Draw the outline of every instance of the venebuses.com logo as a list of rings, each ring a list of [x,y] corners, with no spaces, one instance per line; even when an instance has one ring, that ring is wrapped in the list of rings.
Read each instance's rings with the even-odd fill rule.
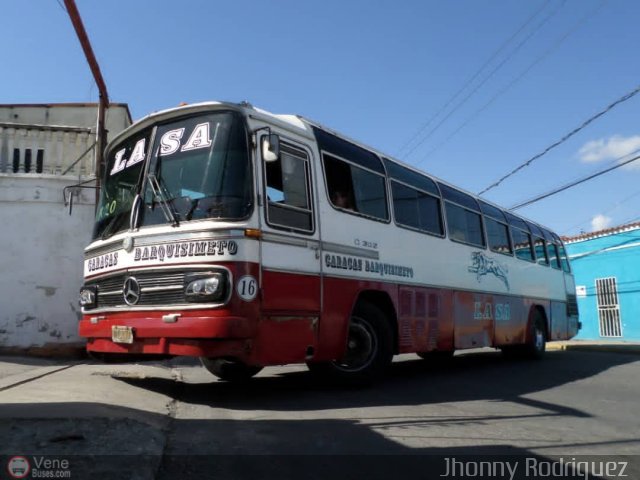
[[[26,456],[13,456],[8,460],[6,468],[10,478],[18,479],[31,478],[71,478],[70,463],[68,459],[50,458],[42,457],[32,457],[30,461]]]
[[[31,467],[29,462],[27,458],[22,456],[15,456],[10,458],[7,464],[7,470],[9,474],[12,478],[21,479],[26,478],[31,471]]]

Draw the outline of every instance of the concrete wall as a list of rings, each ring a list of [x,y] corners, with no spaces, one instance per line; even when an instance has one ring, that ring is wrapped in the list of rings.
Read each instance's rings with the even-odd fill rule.
[[[78,345],[77,324],[80,314],[77,299],[82,280],[83,248],[89,243],[94,214],[94,190],[84,190],[74,202],[73,215],[69,217],[68,210],[63,206],[62,187],[77,183],[77,178],[48,175],[25,175],[0,175],[0,224],[3,242],[0,254],[0,350],[24,349],[49,350],[58,350]]]
[[[37,104],[35,105],[0,105],[0,123],[4,122],[34,125],[86,127],[91,128],[95,131],[97,123],[97,104]],[[126,104],[112,104],[106,115],[106,125],[109,140],[131,124],[130,114]]]
[[[621,340],[640,341],[640,227],[607,235],[566,244],[574,273],[577,287],[585,287],[584,292],[578,294],[578,302],[580,317],[583,327],[576,339],[601,340],[599,322],[595,280],[599,278],[615,277],[617,282],[622,334]]]

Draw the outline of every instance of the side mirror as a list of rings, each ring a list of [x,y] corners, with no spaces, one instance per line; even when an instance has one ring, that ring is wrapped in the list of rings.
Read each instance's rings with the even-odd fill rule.
[[[280,157],[280,151],[279,136],[275,134],[270,134],[262,137],[262,157],[265,162],[272,162],[277,161]]]

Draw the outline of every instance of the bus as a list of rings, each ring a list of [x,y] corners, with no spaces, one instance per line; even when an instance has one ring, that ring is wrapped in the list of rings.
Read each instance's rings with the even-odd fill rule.
[[[510,355],[542,357],[547,341],[570,339],[579,329],[574,280],[563,243],[555,232],[300,116],[272,114],[246,103],[207,102],[162,111],[143,118],[114,138],[106,148],[106,163],[91,243],[85,248],[79,331],[90,354],[200,357],[204,367],[222,380],[235,381],[251,378],[265,366],[304,363],[317,374],[351,382],[370,382],[386,372],[395,354],[416,353],[427,360],[450,356],[457,350],[494,346]]]

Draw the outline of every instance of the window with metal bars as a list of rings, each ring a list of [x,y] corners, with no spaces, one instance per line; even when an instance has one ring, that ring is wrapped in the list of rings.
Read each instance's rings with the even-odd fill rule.
[[[609,277],[605,278],[595,279],[599,322],[600,337],[622,337],[622,329],[619,306],[617,282],[616,277]]]

